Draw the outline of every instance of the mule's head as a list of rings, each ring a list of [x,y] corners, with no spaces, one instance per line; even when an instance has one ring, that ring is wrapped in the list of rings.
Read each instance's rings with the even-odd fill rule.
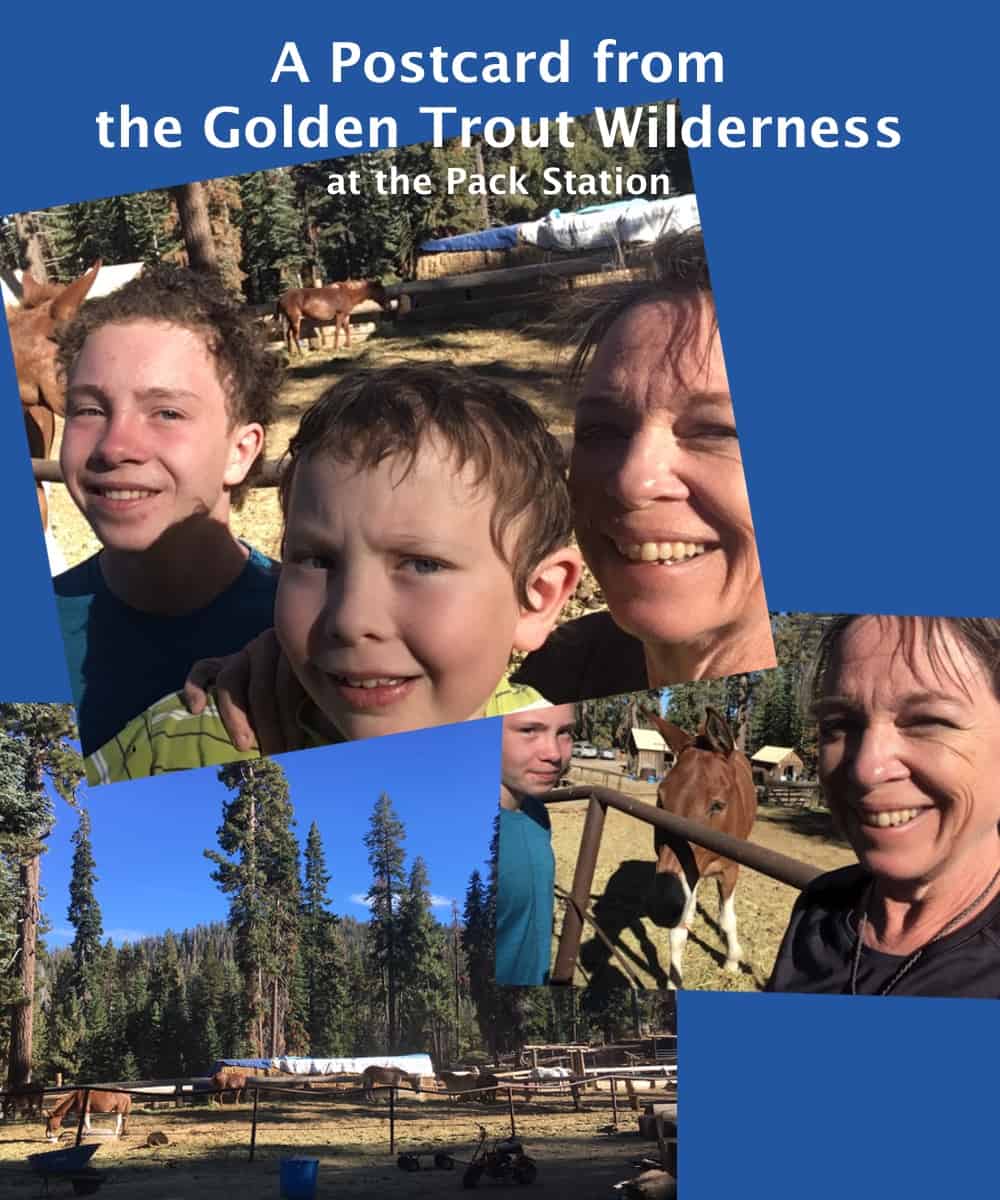
[[[419,1073],[414,1073],[409,1077],[414,1091],[417,1093],[421,1093],[421,1077]]]
[[[654,716],[654,723],[675,756],[675,763],[659,785],[657,805],[670,813],[731,833],[731,806],[738,802],[746,773],[746,759],[736,749],[733,735],[725,719],[714,708],[708,708],[702,728],[695,736],[670,722]],[[675,853],[659,833],[656,838],[658,854],[657,872],[680,873],[681,866]],[[692,846],[695,862],[712,856],[712,852]]]
[[[62,1123],[62,1116],[51,1113],[42,1115],[46,1117],[46,1137],[48,1141],[55,1142],[59,1140],[59,1133]]]
[[[101,260],[97,260],[85,274],[67,285],[38,284],[28,271],[22,279],[22,302],[20,308],[8,310],[8,321],[16,373],[23,406],[43,404],[61,416],[65,410],[64,391],[56,376],[54,336],[58,327],[71,319],[76,313],[91,287],[101,266]]]

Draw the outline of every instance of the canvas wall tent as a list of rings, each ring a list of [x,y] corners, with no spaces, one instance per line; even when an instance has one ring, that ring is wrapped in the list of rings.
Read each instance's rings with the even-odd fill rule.
[[[804,768],[802,760],[791,747],[764,746],[751,757],[752,770],[755,783],[793,782],[801,778]]]

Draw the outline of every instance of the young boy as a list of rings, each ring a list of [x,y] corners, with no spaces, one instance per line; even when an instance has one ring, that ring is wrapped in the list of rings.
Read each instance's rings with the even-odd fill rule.
[[[305,744],[317,745],[399,732],[544,704],[537,692],[505,682],[511,650],[532,650],[543,643],[580,575],[580,557],[570,545],[571,516],[561,448],[531,407],[508,391],[454,366],[405,365],[350,373],[328,390],[306,415],[291,445],[280,494],[285,522],[283,561],[276,606],[276,633],[292,669],[308,698],[298,714]],[[150,709],[88,759],[88,778],[98,783],[258,756],[234,747],[213,704],[196,717],[172,694]]]
[[[192,664],[207,655],[234,652],[272,623],[277,577],[274,563],[235,538],[228,524],[259,463],[282,375],[280,361],[271,353],[246,306],[236,302],[212,276],[166,266],[152,267],[115,293],[87,303],[59,335],[59,367],[68,387],[60,460],[67,489],[103,546],[99,553],[55,579],[57,605],[84,754],[91,753],[157,699],[182,684]]]
[[[503,723],[498,860],[497,871],[495,979],[499,985],[541,986],[547,982],[552,953],[555,866],[549,817],[540,797],[555,787],[570,765],[577,706],[565,704],[506,716]]]

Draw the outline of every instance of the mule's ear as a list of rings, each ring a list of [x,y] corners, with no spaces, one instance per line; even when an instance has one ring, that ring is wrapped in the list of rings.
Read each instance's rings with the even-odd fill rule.
[[[707,707],[703,735],[709,743],[712,750],[726,754],[731,754],[735,748],[735,744],[732,732],[726,720],[715,708]]]
[[[651,714],[651,718],[659,732],[675,755],[679,755],[683,749],[695,740],[694,736],[688,733],[676,725],[655,714]]]
[[[22,275],[21,284],[21,306],[27,309],[38,304],[45,296],[45,288],[37,282],[29,270],[25,270]]]
[[[58,322],[67,321],[73,317],[93,284],[102,265],[102,260],[98,259],[86,273],[68,285],[52,302],[51,313],[54,321]]]

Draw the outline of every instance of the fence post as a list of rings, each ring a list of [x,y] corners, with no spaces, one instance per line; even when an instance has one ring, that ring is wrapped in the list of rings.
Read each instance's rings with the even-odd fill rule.
[[[394,1131],[395,1123],[395,1107],[396,1089],[393,1085],[390,1089],[390,1154],[395,1153],[395,1135]]]
[[[599,851],[605,816],[604,804],[593,794],[589,802],[579,849],[571,893],[571,903],[566,906],[556,959],[551,975],[552,982],[572,986],[583,926],[582,912],[588,903]]]
[[[613,1116],[613,1124],[616,1130],[618,1126],[617,1082],[617,1077],[612,1075],[611,1078],[611,1093]]]
[[[255,1087],[253,1091],[252,1127],[251,1136],[251,1141],[249,1155],[249,1161],[253,1163],[255,1152],[257,1125],[259,1088]]]
[[[511,1132],[511,1138],[516,1136],[515,1118],[512,1088],[508,1086],[507,1091],[509,1113]]]

